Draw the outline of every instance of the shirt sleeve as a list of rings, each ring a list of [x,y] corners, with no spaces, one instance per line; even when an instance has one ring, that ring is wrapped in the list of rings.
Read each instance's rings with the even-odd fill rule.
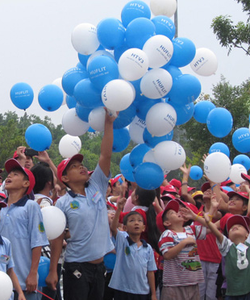
[[[100,164],[98,164],[95,169],[89,180],[90,184],[94,184],[97,185],[101,193],[103,194],[105,202],[106,197],[106,193],[108,185],[108,182],[111,176],[110,173],[108,177],[106,177],[99,165]]]
[[[174,243],[174,241],[172,233],[170,230],[166,230],[162,235],[160,238],[158,245],[160,250],[162,253],[163,254],[167,252],[168,252],[169,249],[175,246]]]
[[[197,239],[202,240],[206,239],[206,234],[207,230],[205,226],[199,225],[192,225],[189,227],[191,227],[193,231],[196,238]]]
[[[233,243],[232,242],[232,241],[223,235],[223,240],[221,244],[219,243],[218,239],[216,239],[216,243],[217,243],[219,249],[222,256],[226,256],[229,251],[230,248]]]

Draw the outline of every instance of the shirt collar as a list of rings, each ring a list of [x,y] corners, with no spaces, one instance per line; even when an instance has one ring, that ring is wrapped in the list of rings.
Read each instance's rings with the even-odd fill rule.
[[[130,247],[131,246],[136,243],[128,236],[126,237],[127,239]],[[148,245],[146,241],[142,239],[140,241],[142,242],[143,246],[144,247],[148,247]]]
[[[69,195],[73,198],[77,197],[77,193],[76,195],[72,190],[68,190],[70,191],[67,191]]]
[[[25,205],[29,199],[26,194],[25,196],[24,196],[16,202],[14,203],[13,204],[13,205],[18,206],[25,206]],[[8,198],[6,198],[6,203],[8,203]]]
[[[0,244],[3,245],[3,239],[1,235],[0,236]]]

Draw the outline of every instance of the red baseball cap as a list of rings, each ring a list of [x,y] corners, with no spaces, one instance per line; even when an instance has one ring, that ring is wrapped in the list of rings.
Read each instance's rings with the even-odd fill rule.
[[[248,193],[246,192],[239,192],[231,191],[227,193],[228,197],[230,198],[234,196],[235,195],[237,195],[248,200],[249,198]]]
[[[172,194],[166,193],[162,195],[161,198],[162,201],[173,200],[175,199],[175,196]]]
[[[207,190],[211,188],[210,184],[208,181],[206,182],[201,186],[201,190],[203,193]]]
[[[120,179],[122,175],[118,175],[120,176],[116,176],[115,178],[111,178],[110,180],[111,186],[112,188],[114,184]]]
[[[156,222],[157,226],[161,232],[164,232],[166,229],[163,224],[163,214],[164,214],[169,210],[171,209],[178,213],[179,209],[179,205],[178,201],[174,200],[170,200],[167,204],[164,210],[157,214],[156,218]]]
[[[199,197],[203,197],[203,192],[199,190],[199,191],[194,192],[192,195],[193,199],[195,199]]]
[[[9,173],[14,169],[19,169],[28,177],[30,184],[26,192],[27,195],[29,195],[32,191],[35,185],[35,178],[32,172],[26,168],[23,168],[17,160],[13,158],[11,158],[5,162],[5,170]]]
[[[161,189],[161,194],[163,195],[165,193],[173,193],[177,194],[177,192],[173,185],[170,184],[165,186]]]
[[[246,180],[250,182],[250,176],[247,174],[241,173],[241,177]]]
[[[62,175],[64,171],[68,165],[71,161],[76,160],[80,162],[80,164],[83,160],[83,155],[81,154],[77,154],[75,155],[70,158],[69,158],[62,160],[60,164],[58,165],[57,170],[57,176],[60,181],[63,182],[61,179],[63,175]]]
[[[1,198],[5,199],[6,197],[7,196],[3,193],[0,193],[0,198]]]
[[[221,186],[227,186],[229,184],[234,183],[230,180],[231,179],[227,180],[221,183]]]
[[[188,202],[183,201],[179,199],[175,199],[178,201],[179,201],[179,203],[183,204],[186,208],[190,208],[195,214],[198,214],[199,212],[198,208],[193,204]]]
[[[0,201],[0,211],[1,209],[1,208],[6,207],[7,207],[7,203],[3,202],[5,201]]]
[[[16,159],[18,158],[18,155],[16,150],[13,155],[13,158]]]
[[[172,179],[169,183],[173,186],[179,189],[181,188],[181,181],[174,178],[175,179]]]
[[[233,225],[234,226],[235,224],[239,224],[246,228],[246,229],[249,233],[249,229],[250,219],[248,217],[240,215],[235,215],[231,216],[227,221],[227,225],[226,223],[228,233]]]

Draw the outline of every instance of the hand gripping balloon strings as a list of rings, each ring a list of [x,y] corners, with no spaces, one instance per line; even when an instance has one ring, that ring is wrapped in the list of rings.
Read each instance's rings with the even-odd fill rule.
[[[51,300],[53,300],[53,298],[52,298],[38,290],[36,290],[36,291],[46,297]]]

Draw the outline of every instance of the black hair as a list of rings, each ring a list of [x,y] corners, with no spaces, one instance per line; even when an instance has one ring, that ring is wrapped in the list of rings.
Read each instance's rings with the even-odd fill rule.
[[[29,177],[28,176],[24,171],[22,168],[21,168],[15,167],[17,168],[13,168],[9,173],[13,171],[20,171],[24,176],[24,180],[25,180],[29,181]]]
[[[144,206],[148,207],[148,209],[146,213],[147,221],[147,235],[149,244],[151,245],[153,249],[159,253],[158,242],[161,234],[156,224],[156,213],[153,204],[154,201],[156,196],[156,191],[154,190],[146,190],[138,186],[137,186],[135,190],[135,195],[139,197],[138,198],[137,201],[140,206]]]
[[[54,178],[53,173],[51,169],[47,163],[40,162],[31,168],[31,172],[32,172],[35,178],[35,185],[33,190],[35,194],[40,192],[44,189],[47,182],[51,182],[53,187],[54,185]]]
[[[144,224],[145,224],[143,216],[137,211],[130,211],[129,213],[124,216],[123,221],[123,225],[127,225],[128,218],[133,215],[140,215],[142,218]]]
[[[239,195],[238,195],[243,202],[243,206],[244,205],[248,206],[248,202],[249,200]],[[246,216],[247,212],[247,208],[243,213],[243,214],[241,215]],[[230,200],[230,199],[233,197],[229,198],[229,202]]]

